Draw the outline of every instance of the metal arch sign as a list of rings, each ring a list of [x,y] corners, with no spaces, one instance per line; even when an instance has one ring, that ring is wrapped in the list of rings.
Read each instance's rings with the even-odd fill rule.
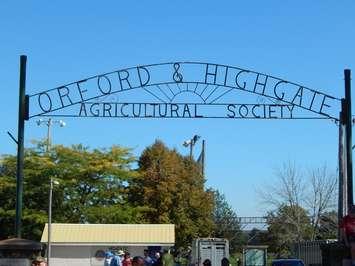
[[[353,205],[353,193],[346,193],[353,191],[352,146],[351,85],[351,69],[344,69],[345,93],[345,98],[340,99],[316,90],[266,74],[231,66],[210,63],[188,62],[178,62],[146,65],[123,69],[91,77],[31,95],[26,95],[26,68],[27,56],[21,54],[20,62],[18,132],[17,147],[16,196],[16,212],[15,229],[17,237],[21,239],[23,183],[24,157],[24,136],[25,120],[40,116],[106,117],[141,118],[208,118],[281,119],[312,118],[317,119],[324,118],[339,121],[339,175],[344,185],[339,190],[339,204],[338,213],[340,218],[347,207]],[[268,99],[271,103],[260,102],[256,103],[238,103],[236,92],[259,97],[263,100]],[[179,95],[195,95],[198,99],[190,102],[179,102]],[[119,96],[116,100],[106,99],[113,95]],[[138,92],[133,98],[130,92]],[[305,112],[314,116],[304,116]],[[301,109],[301,113],[296,112]]]
[[[128,68],[94,76],[34,94],[29,96],[29,118],[40,116],[100,117],[137,118],[206,118],[283,119],[331,119],[338,120],[341,100],[328,94],[291,82],[269,75],[237,67],[211,63],[189,62],[172,62],[157,64],[145,65]],[[259,97],[256,103],[240,103],[240,97],[237,93]],[[182,95],[189,95],[196,100],[179,102],[178,98]],[[270,101],[265,103],[264,99]]]

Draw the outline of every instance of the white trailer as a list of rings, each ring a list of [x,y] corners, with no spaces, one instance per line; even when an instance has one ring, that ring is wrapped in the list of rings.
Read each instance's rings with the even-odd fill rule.
[[[227,239],[215,238],[199,238],[194,240],[192,244],[191,261],[191,265],[202,266],[204,261],[208,258],[211,262],[211,266],[217,266],[221,265],[221,259],[225,258],[229,259],[229,243]]]

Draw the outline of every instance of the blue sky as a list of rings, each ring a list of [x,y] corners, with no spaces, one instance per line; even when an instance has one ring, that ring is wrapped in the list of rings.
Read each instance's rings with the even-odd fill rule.
[[[19,55],[24,54],[28,55],[27,82],[27,92],[31,94],[94,75],[136,65],[180,61],[198,61],[225,64],[255,70],[302,84],[340,98],[343,97],[343,72],[345,68],[355,69],[355,18],[353,14],[355,2],[350,0],[336,1],[187,1],[8,1],[0,2],[0,64],[1,98],[0,111],[2,124],[0,133],[1,153],[16,154],[16,146],[8,136],[7,131],[17,134],[18,88]],[[66,145],[80,143],[93,147],[107,147],[117,144],[133,148],[135,156],[158,138],[187,155],[189,150],[182,146],[182,141],[198,133],[207,143],[207,185],[221,190],[238,213],[243,216],[264,214],[265,209],[260,205],[256,189],[275,180],[274,169],[286,161],[292,161],[304,168],[318,167],[326,163],[335,170],[337,166],[338,128],[332,121],[324,120],[142,120],[65,118],[67,126],[63,128],[52,126],[53,143]],[[30,146],[30,140],[46,137],[46,128],[36,126],[36,118],[26,122],[25,145]],[[196,146],[196,155],[200,152]]]

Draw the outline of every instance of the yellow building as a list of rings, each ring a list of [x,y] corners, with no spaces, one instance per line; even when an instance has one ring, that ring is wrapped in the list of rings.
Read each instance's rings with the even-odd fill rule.
[[[143,256],[144,249],[159,249],[165,247],[170,247],[174,245],[175,241],[175,228],[173,224],[61,224],[53,223],[51,226],[51,266],[86,266],[90,265],[93,266],[104,265],[104,261],[103,254],[108,251],[115,251],[122,250],[127,251],[133,256]],[[42,234],[41,243],[47,243],[48,239],[48,225],[46,224]]]

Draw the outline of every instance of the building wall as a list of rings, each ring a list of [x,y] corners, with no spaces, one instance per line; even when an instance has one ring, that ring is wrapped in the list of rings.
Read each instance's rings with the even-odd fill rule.
[[[131,257],[138,256],[143,256],[146,246],[133,246],[123,247],[119,246],[115,247],[109,246],[58,246],[52,245],[51,258],[50,262],[51,266],[103,266],[105,261],[101,258],[96,258],[95,255],[100,250],[105,251],[112,250],[113,247],[116,250],[122,249],[128,251],[131,255]]]
[[[51,266],[87,266],[91,265],[91,246],[55,246],[53,245],[52,247],[50,263]]]

